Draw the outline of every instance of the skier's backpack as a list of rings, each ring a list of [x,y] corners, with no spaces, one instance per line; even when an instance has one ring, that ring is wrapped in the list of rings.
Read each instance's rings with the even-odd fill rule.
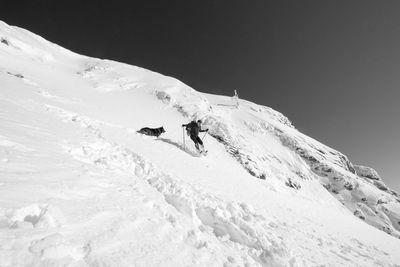
[[[194,121],[190,122],[190,123],[186,125],[186,131],[188,136],[192,135],[191,134],[192,128],[193,127],[195,122]]]

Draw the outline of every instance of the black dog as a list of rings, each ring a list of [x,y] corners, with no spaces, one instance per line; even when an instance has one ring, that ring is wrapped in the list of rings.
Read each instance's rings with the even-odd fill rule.
[[[155,128],[150,128],[147,127],[143,128],[136,132],[143,134],[151,136],[154,136],[159,137],[163,132],[164,134],[165,130],[163,127]]]

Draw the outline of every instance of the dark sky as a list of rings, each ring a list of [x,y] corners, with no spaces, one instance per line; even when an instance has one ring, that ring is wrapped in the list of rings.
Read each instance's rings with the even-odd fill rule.
[[[179,79],[199,91],[231,96],[236,88],[240,97],[275,109],[288,116],[297,128],[306,134],[348,155],[353,163],[371,166],[379,172],[389,186],[400,192],[400,181],[397,168],[400,163],[400,38],[400,1],[370,1],[366,0],[342,1],[224,1],[220,0],[200,1],[185,0],[179,1],[82,1],[65,3],[54,1],[7,1],[1,4],[0,19],[9,24],[25,28],[73,51],[90,56],[120,61],[150,69]]]

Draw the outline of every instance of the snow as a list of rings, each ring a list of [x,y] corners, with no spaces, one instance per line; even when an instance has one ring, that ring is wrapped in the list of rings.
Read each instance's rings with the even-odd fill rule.
[[[372,168],[364,166],[359,165],[355,165],[354,167],[358,176],[363,177],[374,180],[381,180],[381,178],[377,172]]]
[[[0,45],[0,266],[243,266],[400,266],[400,202],[397,194],[386,187],[378,174],[368,167],[353,165],[346,156],[297,131],[286,117],[273,109],[239,99],[238,104],[229,97],[201,93],[173,78],[130,65],[77,55],[25,30],[0,23]],[[203,137],[208,156],[198,157],[193,144],[180,126],[193,119],[202,119],[210,134]],[[162,127],[167,131],[158,138],[137,134],[137,130],[143,127]]]

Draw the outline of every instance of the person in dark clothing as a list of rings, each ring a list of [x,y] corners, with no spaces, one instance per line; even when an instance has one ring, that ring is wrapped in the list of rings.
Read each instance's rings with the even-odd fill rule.
[[[196,121],[193,121],[187,124],[182,124],[182,127],[186,127],[187,134],[189,135],[191,139],[195,144],[196,149],[201,152],[202,151],[204,151],[204,147],[203,143],[201,139],[198,135],[199,135],[199,132],[208,132],[208,129],[203,130],[201,129],[202,121],[200,120]]]

